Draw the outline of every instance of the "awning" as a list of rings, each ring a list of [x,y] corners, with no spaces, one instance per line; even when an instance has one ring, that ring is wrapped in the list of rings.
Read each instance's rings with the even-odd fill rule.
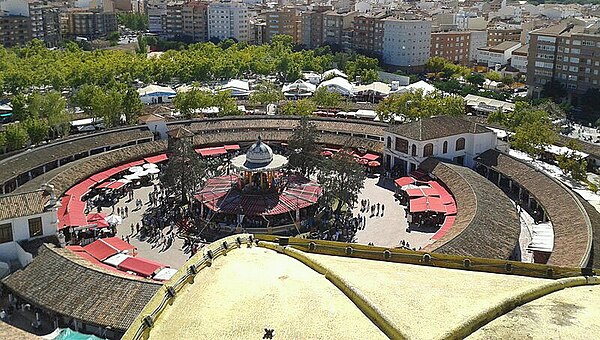
[[[411,213],[418,212],[425,212],[429,211],[445,213],[447,208],[442,204],[441,199],[434,197],[420,197],[422,198],[411,199],[409,203],[409,210]]]
[[[135,247],[117,237],[111,237],[109,238],[99,239],[84,247],[87,252],[95,258],[102,261],[109,257],[121,252],[135,249]]]
[[[213,147],[209,148],[205,148],[197,149],[195,151],[201,155],[202,156],[209,156],[226,154],[227,150],[223,147]]]
[[[159,163],[164,161],[168,159],[168,158],[167,154],[162,154],[158,155],[144,158],[144,159],[147,163]]]
[[[113,182],[104,182],[96,186],[96,189],[108,188]]]
[[[440,239],[452,226],[455,221],[456,217],[457,216],[447,216],[443,224],[437,232],[433,235],[431,239],[436,240]]]
[[[241,147],[237,144],[232,144],[234,145],[224,145],[225,150],[229,151],[233,151],[241,149],[239,148]]]
[[[119,264],[118,268],[122,270],[129,271],[133,272],[141,276],[146,277],[150,277],[160,269],[168,266],[161,264],[145,259],[134,257],[129,257]]]
[[[103,263],[111,265],[115,267],[118,267],[122,262],[128,258],[132,257],[131,256],[126,254],[119,253],[109,257],[109,258],[103,261]]]
[[[165,281],[166,281],[170,279],[176,274],[178,270],[174,268],[162,268],[153,278],[154,280]]]
[[[93,214],[88,214],[86,217],[87,221],[87,225],[95,225],[96,228],[101,228],[108,227],[109,225],[106,221],[105,219],[106,215],[105,213],[91,213]]]
[[[109,184],[108,187],[109,188],[114,190],[119,189],[125,185],[125,183],[124,182],[116,181]]]
[[[412,177],[403,177],[396,179],[394,182],[397,186],[402,187],[406,185],[412,184],[416,182],[416,180]]]
[[[407,193],[409,197],[422,197],[435,196],[439,196],[439,192],[435,189],[430,187],[419,187],[417,188],[407,189],[406,192]]]
[[[360,157],[369,161],[374,161],[381,157],[379,156],[374,154],[368,153]]]

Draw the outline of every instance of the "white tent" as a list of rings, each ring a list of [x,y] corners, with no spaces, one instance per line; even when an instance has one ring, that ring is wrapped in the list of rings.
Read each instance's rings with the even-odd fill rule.
[[[172,98],[176,95],[176,91],[170,87],[166,86],[161,86],[152,84],[142,88],[138,89],[138,93],[142,102],[146,104],[151,104],[157,103],[170,102]]]
[[[335,77],[339,77],[348,78],[348,76],[343,72],[338,69],[334,68],[324,72],[322,75],[322,79],[325,79],[333,75]]]
[[[316,89],[316,85],[300,80],[298,80],[293,83],[283,86],[282,91],[286,96],[308,96],[314,93]]]
[[[341,77],[337,77],[323,82],[316,88],[326,87],[329,91],[334,91],[339,93],[345,96],[352,96],[354,92],[352,84],[349,83],[347,79]]]
[[[368,110],[360,109],[361,110],[357,110],[355,116],[360,119],[374,119],[377,117],[376,112],[372,110]]]
[[[380,82],[375,82],[370,84],[357,86],[354,91],[355,94],[359,94],[375,93],[382,96],[386,96],[390,94],[391,90],[390,86],[384,83]]]
[[[404,87],[399,88],[397,92],[402,93],[410,92],[414,91],[419,90],[419,89],[423,91],[423,95],[426,95],[436,91],[436,88],[426,82],[422,80]]]
[[[237,97],[244,96],[248,96],[250,93],[249,87],[249,83],[246,81],[244,81],[236,79],[232,79],[226,84],[222,86],[219,90],[220,91],[225,91],[230,90],[232,96]]]

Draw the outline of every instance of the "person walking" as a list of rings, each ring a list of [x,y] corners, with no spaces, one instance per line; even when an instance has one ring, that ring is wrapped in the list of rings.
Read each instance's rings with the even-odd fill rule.
[[[381,215],[383,218],[384,214],[384,209],[385,207],[383,203],[381,206]]]
[[[377,203],[377,212],[376,216],[379,216],[380,208],[380,203]]]
[[[125,217],[128,217],[128,208],[126,205],[124,208],[125,213]]]
[[[131,235],[134,235],[134,227],[133,222],[130,227],[131,233]]]

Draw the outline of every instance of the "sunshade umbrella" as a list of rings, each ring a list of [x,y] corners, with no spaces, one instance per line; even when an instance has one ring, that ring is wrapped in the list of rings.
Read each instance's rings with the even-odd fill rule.
[[[148,174],[147,170],[142,170],[144,171],[140,171],[133,174],[136,175],[139,177],[142,177],[148,175]]]
[[[370,161],[369,163],[368,161],[368,166],[371,167],[378,167],[380,166],[380,162],[376,161]]]
[[[130,167],[129,170],[131,173],[135,173],[140,172],[144,170],[144,168],[140,166],[132,166],[134,167]]]
[[[112,225],[120,225],[122,222],[122,218],[119,216],[115,215],[111,215],[107,217],[106,216],[105,221],[108,223]]]
[[[330,151],[323,151],[322,153],[321,151],[321,156],[328,157],[332,156],[334,154]]]
[[[357,162],[362,165],[367,165],[369,161],[367,159],[361,158],[357,158]]]
[[[156,174],[160,173],[160,169],[156,168],[149,168],[151,169],[147,169],[145,172],[149,174]]]
[[[143,168],[146,169],[157,168],[158,166],[156,164],[152,163],[145,163],[147,164],[143,164]]]
[[[123,176],[123,178],[130,181],[137,180],[140,178],[139,173],[133,173],[135,174],[131,174]]]
[[[132,182],[131,181],[131,180],[123,178],[116,181],[119,182],[127,184]]]

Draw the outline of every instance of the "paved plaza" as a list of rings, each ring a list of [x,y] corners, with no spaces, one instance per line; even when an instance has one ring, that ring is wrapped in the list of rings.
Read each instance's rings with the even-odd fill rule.
[[[158,262],[169,266],[173,268],[178,268],[182,267],[189,257],[189,253],[184,253],[183,243],[183,239],[176,237],[170,247],[163,251],[162,246],[157,243],[150,243],[147,238],[140,238],[140,235],[136,235],[135,230],[135,226],[138,222],[142,226],[142,218],[144,213],[148,207],[148,194],[153,190],[153,186],[145,186],[134,190],[134,197],[131,202],[125,197],[120,200],[115,206],[115,210],[127,206],[129,211],[129,216],[123,219],[123,223],[117,226],[117,236],[130,237],[130,243],[136,247],[138,252],[138,256]],[[144,204],[142,209],[135,211],[135,199],[141,199]],[[106,208],[103,210],[110,214],[112,208]],[[134,234],[131,233],[131,224],[134,224]],[[163,229],[165,233],[169,230],[169,225]]]
[[[370,211],[368,212],[366,227],[362,230],[358,230],[355,236],[357,243],[366,244],[372,243],[376,246],[391,247],[398,247],[403,240],[409,243],[411,249],[414,248],[418,249],[428,244],[433,233],[428,233],[417,231],[406,232],[408,224],[405,215],[406,207],[400,205],[394,196],[394,184],[392,179],[376,174],[368,177],[365,181],[365,185],[358,198],[359,203],[353,211],[354,214],[365,214],[360,212],[360,201],[364,199],[368,199],[371,205],[379,203],[385,206],[384,215],[369,217]]]

